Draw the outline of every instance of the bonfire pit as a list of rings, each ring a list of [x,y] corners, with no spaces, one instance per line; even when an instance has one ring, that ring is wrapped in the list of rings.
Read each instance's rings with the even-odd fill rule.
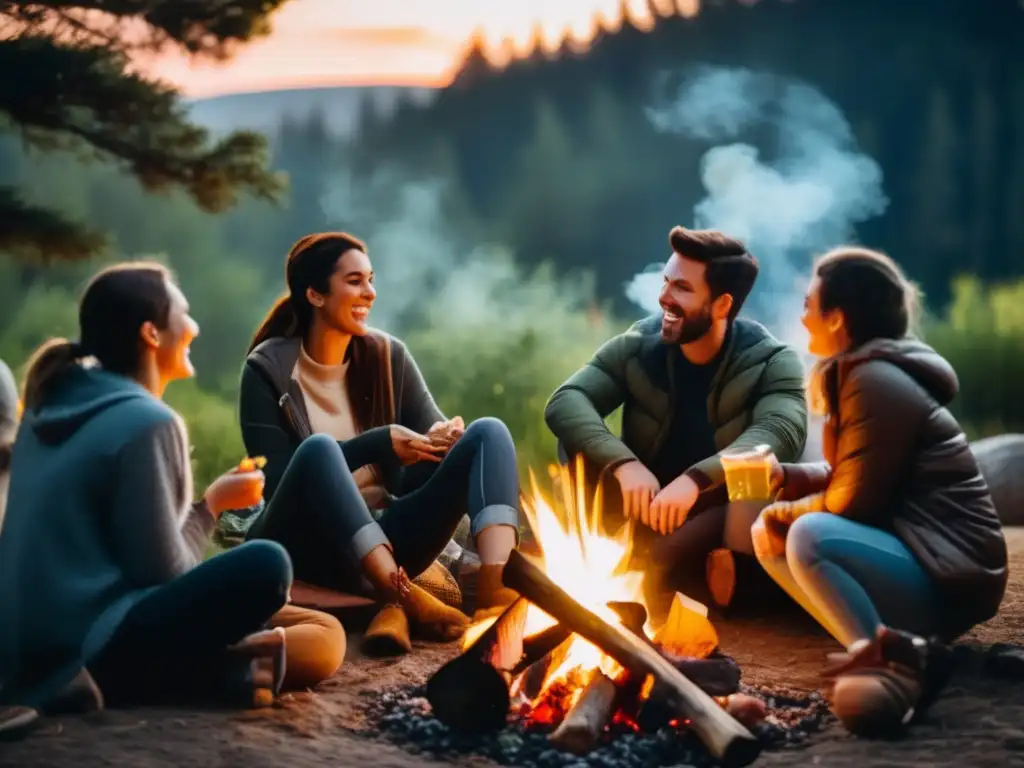
[[[484,629],[474,633],[461,655],[438,671],[428,683],[426,693],[436,718],[454,730],[478,732],[503,728],[511,716],[555,727],[549,738],[554,748],[584,756],[596,747],[610,725],[620,724],[636,730],[683,725],[700,737],[712,755],[724,765],[741,766],[754,761],[761,748],[755,736],[726,710],[723,698],[739,690],[739,669],[727,657],[706,658],[718,644],[709,622],[678,595],[667,622],[653,639],[646,634],[647,612],[641,603],[619,601],[604,605],[600,615],[572,598],[526,557],[516,551],[504,569],[503,581],[523,596]],[[689,649],[700,649],[704,658],[685,653]],[[553,626],[537,628],[537,623],[557,621]],[[534,627],[529,627],[531,610],[535,612]],[[752,700],[747,709],[757,710]]]
[[[754,761],[766,743],[763,726],[769,707],[765,698],[741,691],[739,666],[718,651],[718,638],[705,607],[680,594],[675,596],[666,620],[653,627],[643,601],[642,574],[629,569],[631,529],[611,537],[599,531],[599,493],[588,517],[582,491],[575,497],[565,492],[563,514],[556,514],[534,487],[534,501],[523,505],[541,549],[540,558],[514,552],[503,570],[503,582],[522,596],[499,615],[470,627],[463,641],[462,653],[433,674],[424,690],[390,694],[398,710],[380,714],[383,729],[423,717],[423,698],[431,716],[425,734],[441,735],[442,744],[472,744],[478,739],[509,742],[509,728],[532,738],[541,733],[548,757],[540,762],[554,764],[550,755],[564,755],[570,762],[597,759],[612,745],[651,736],[666,743],[687,743],[687,761],[742,767]],[[562,469],[562,489],[570,488],[568,473]],[[582,468],[578,466],[577,490],[582,488]],[[517,762],[506,755],[500,762]]]

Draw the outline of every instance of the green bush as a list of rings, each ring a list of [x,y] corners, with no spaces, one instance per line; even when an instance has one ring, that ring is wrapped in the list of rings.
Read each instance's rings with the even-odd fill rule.
[[[1010,431],[1024,431],[1024,400],[1019,393],[1024,380],[1024,281],[1002,285],[983,286],[976,278],[963,277],[953,283],[953,299],[945,315],[925,324],[924,333],[927,340],[947,359],[957,372],[960,382],[960,392],[952,408],[972,438]]]

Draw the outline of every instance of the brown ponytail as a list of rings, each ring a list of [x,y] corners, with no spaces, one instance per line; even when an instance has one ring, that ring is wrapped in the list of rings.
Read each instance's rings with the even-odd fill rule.
[[[293,337],[301,334],[299,320],[291,294],[286,294],[277,300],[267,314],[255,333],[248,349],[248,353],[268,339],[278,337]]]
[[[23,405],[26,410],[34,409],[43,401],[52,385],[68,371],[82,357],[79,345],[63,338],[53,338],[42,344],[33,354],[29,361],[22,394]]]

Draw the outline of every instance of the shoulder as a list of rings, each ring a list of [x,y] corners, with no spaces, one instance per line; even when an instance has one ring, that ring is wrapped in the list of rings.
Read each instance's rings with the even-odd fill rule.
[[[263,380],[269,382],[281,392],[285,392],[301,350],[301,339],[297,337],[275,337],[262,342],[249,353],[243,366],[243,384],[248,378],[248,383],[252,384],[258,381],[250,374],[259,373]]]
[[[835,374],[838,387],[840,410],[855,399],[860,406],[887,413],[906,415],[919,410],[930,410],[929,404],[921,395],[920,389],[911,376],[897,365],[889,361],[877,358],[855,362],[849,365],[838,364]]]
[[[804,366],[797,349],[775,337],[766,327],[755,321],[745,318],[737,318],[734,322],[733,329],[734,339],[733,364],[738,366],[737,370],[752,368],[763,368],[768,375],[777,378],[799,378],[802,383],[804,376]]]
[[[153,443],[161,445],[172,445],[178,449],[188,444],[187,429],[185,422],[178,413],[164,402],[156,398],[136,398],[125,401],[113,409],[110,416],[128,427],[125,431],[121,451],[130,453],[142,445]]]
[[[660,337],[661,321],[660,315],[652,315],[633,323],[626,331],[611,338],[598,350],[597,357],[625,358],[638,356],[642,351],[662,346]]]

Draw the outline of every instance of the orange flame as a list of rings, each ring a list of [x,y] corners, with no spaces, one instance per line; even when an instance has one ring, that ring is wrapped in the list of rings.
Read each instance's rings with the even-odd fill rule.
[[[578,461],[575,466],[575,483],[568,467],[551,468],[552,477],[561,491],[561,505],[555,506],[539,491],[535,477],[531,471],[531,498],[523,500],[523,508],[543,554],[536,564],[560,587],[575,600],[612,624],[621,624],[619,616],[606,605],[612,601],[643,603],[642,573],[628,569],[634,527],[630,523],[614,537],[604,535],[600,526],[602,501],[599,489],[588,506],[583,463]],[[567,683],[568,695],[557,697],[563,700],[557,708],[563,712],[575,702],[589,679],[598,669],[614,679],[622,673],[622,668],[595,646],[577,635],[572,635],[569,646],[560,663],[548,672],[535,702],[539,702],[556,683]],[[531,604],[526,615],[525,636],[531,636],[557,624],[553,618]],[[489,618],[470,627],[463,639],[463,649],[472,644],[497,618]]]

